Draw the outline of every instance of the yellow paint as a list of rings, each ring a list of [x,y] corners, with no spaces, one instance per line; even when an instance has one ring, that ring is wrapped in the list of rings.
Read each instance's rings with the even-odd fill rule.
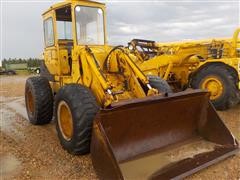
[[[210,76],[206,77],[206,78],[202,80],[201,85],[201,89],[207,89],[210,93],[211,94],[210,97],[211,100],[215,100],[219,98],[223,94],[224,88],[223,84],[217,77],[211,76]]]
[[[26,93],[26,104],[27,108],[32,115],[33,115],[34,111],[34,99],[31,91],[28,89],[28,91]]]
[[[147,87],[148,83],[148,79],[140,69],[135,65],[134,58],[127,49],[117,50],[108,55],[113,48],[112,46],[107,45],[106,17],[105,8],[105,4],[86,0],[67,0],[67,1],[55,4],[43,14],[43,19],[44,21],[52,17],[53,22],[54,45],[50,47],[45,47],[44,56],[45,63],[49,71],[54,77],[55,81],[50,83],[53,90],[56,94],[63,85],[74,83],[81,84],[91,89],[100,105],[104,107],[108,106],[113,103],[121,100],[135,98],[144,97],[148,95],[152,95],[159,94],[157,90],[149,87],[149,92],[145,92],[140,84],[140,82]],[[77,28],[75,14],[75,8],[79,6],[99,8],[103,11],[104,43],[103,45],[89,45],[87,49],[85,45],[86,44],[78,45],[77,34]],[[57,20],[56,10],[65,8],[63,12],[71,10],[71,17],[67,17],[68,21],[72,23],[72,40],[64,40],[58,39]],[[109,69],[104,67],[105,65],[105,61],[108,61]],[[69,44],[71,44],[71,49],[69,54]],[[67,14],[61,14],[64,18]]]
[[[157,52],[161,55],[158,55],[145,61],[140,56],[139,52],[135,51],[131,53],[136,56],[135,61],[136,63],[145,74],[157,75],[166,80],[168,80],[172,74],[176,79],[183,87],[187,85],[190,78],[191,73],[197,73],[200,68],[211,63],[221,63],[233,69],[237,73],[240,80],[240,72],[239,68],[240,60],[240,43],[239,36],[240,28],[237,28],[232,38],[200,40],[192,41],[175,42],[167,43],[154,43],[158,48]],[[221,49],[223,45],[223,53],[222,57],[215,58],[209,55],[209,48],[217,49],[219,53]],[[239,87],[240,90],[240,84]]]
[[[147,75],[158,75],[167,81],[173,74],[183,87],[188,83],[190,74],[196,72],[201,67],[209,63],[213,63],[220,62],[234,69],[238,70],[240,59],[237,53],[233,53],[239,46],[239,42],[238,38],[239,30],[234,35],[233,39],[219,39],[178,43],[158,43],[157,45],[161,54],[146,61],[145,62],[137,52],[132,52],[126,48],[118,49],[109,54],[114,47],[108,45],[107,40],[106,19],[105,4],[86,0],[68,0],[64,2],[55,4],[43,14],[43,21],[52,18],[53,22],[54,45],[50,47],[45,47],[44,54],[45,63],[49,71],[54,77],[55,81],[50,83],[55,94],[63,86],[67,84],[74,83],[81,84],[91,89],[100,105],[104,107],[108,106],[113,103],[124,99],[146,97],[144,96],[156,94],[156,90],[149,88],[148,92],[144,92],[140,82],[147,87],[148,83]],[[75,12],[76,6],[92,7],[101,9],[103,14],[104,40],[104,45],[88,45],[89,49],[83,44],[78,46],[77,39]],[[58,9],[68,7],[70,10],[73,40],[59,40],[57,33],[57,19],[55,11]],[[213,46],[219,49],[222,43],[224,47],[230,51],[220,59],[215,59],[208,56],[209,45]],[[70,51],[67,47],[68,43],[72,44]],[[199,59],[200,55],[204,61]],[[236,48],[232,50],[233,45]],[[238,74],[240,78],[239,70]]]
[[[71,140],[73,133],[73,120],[70,108],[69,107],[65,101],[61,101],[59,104],[57,111],[58,116],[57,120],[58,120],[59,127],[62,135],[63,135],[64,139],[68,141]]]

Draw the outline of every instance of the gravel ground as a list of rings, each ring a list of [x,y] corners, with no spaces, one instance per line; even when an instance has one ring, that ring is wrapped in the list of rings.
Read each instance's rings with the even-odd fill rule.
[[[96,175],[93,168],[90,155],[82,156],[72,156],[62,149],[57,138],[54,122],[47,125],[38,127],[30,125],[26,119],[26,113],[24,107],[24,86],[27,76],[2,76],[0,79],[0,100],[1,112],[0,141],[1,145],[0,150],[0,174],[1,179],[80,179],[97,179]],[[201,171],[187,178],[188,180],[207,179],[223,179],[240,180],[240,153],[237,156],[231,157],[226,160]],[[229,110],[219,113],[228,127],[236,137],[240,141],[240,105],[239,105]],[[10,106],[11,103],[17,103],[21,105],[21,107],[15,109]]]

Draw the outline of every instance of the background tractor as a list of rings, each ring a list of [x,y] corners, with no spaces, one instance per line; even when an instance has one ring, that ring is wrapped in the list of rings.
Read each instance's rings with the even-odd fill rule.
[[[26,107],[29,119],[32,124],[41,125],[49,123],[54,115],[58,137],[63,148],[72,154],[85,154],[91,151],[93,164],[99,177],[103,179],[116,179],[144,177],[175,177],[186,176],[198,170],[236,153],[238,149],[238,143],[217,115],[209,100],[209,94],[205,91],[187,91],[173,94],[166,81],[156,76],[146,76],[134,62],[133,57],[129,50],[121,46],[114,47],[107,45],[106,33],[105,4],[85,0],[81,1],[74,0],[58,3],[52,6],[43,14],[45,43],[44,58],[39,77],[31,77],[26,81],[25,94]],[[134,158],[149,157],[149,152],[158,156],[156,165],[151,161],[144,164],[151,164],[152,169],[136,170],[128,172],[128,165]],[[171,157],[171,152],[178,154],[179,158],[173,161],[169,159],[166,164],[160,165],[161,159]],[[190,153],[185,153],[186,144],[191,149]],[[139,171],[145,172],[144,176],[140,176]],[[193,148],[201,144],[200,149]],[[191,159],[187,163],[183,163],[187,159]],[[177,167],[182,170],[173,170]]]
[[[210,98],[215,107],[219,110],[223,110],[231,107],[240,101],[240,44],[239,35],[240,29],[237,29],[234,33],[233,38],[225,39],[218,39],[204,40],[169,43],[157,43],[153,41],[134,39],[128,44],[132,54],[137,57],[135,61],[143,72],[148,75],[157,75],[170,83],[176,91],[180,91],[190,87],[196,89],[206,89],[211,93]]]

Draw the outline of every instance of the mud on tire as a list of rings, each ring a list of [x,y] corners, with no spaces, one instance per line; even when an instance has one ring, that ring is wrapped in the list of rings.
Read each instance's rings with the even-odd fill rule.
[[[94,96],[90,90],[82,85],[71,84],[65,86],[60,89],[56,96],[55,101],[55,107],[56,127],[59,139],[62,147],[70,153],[76,155],[82,155],[90,152],[90,145],[92,130],[92,126],[94,118],[99,109]],[[60,111],[59,107],[62,103],[66,104],[69,108],[71,115],[73,132],[69,139],[66,138],[64,134],[60,123],[63,122],[61,121],[59,115],[62,114],[58,112]]]
[[[41,125],[49,123],[52,119],[53,113],[53,97],[52,93],[51,88],[47,79],[43,77],[31,77],[27,79],[25,86],[25,102],[27,110],[28,117],[30,122],[35,125]]]

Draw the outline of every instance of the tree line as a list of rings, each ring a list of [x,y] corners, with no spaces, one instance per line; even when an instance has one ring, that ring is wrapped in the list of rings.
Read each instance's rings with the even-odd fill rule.
[[[6,64],[18,64],[27,63],[27,66],[30,67],[39,67],[41,62],[41,59],[35,58],[30,58],[26,59],[18,58],[20,59],[14,58],[15,59],[8,58],[10,59],[3,59],[2,62],[2,67],[5,68],[6,66]]]

